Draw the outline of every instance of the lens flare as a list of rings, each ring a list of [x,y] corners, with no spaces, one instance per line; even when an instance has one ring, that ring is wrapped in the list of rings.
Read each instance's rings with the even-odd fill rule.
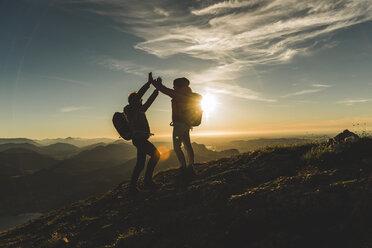
[[[170,154],[170,149],[168,147],[164,146],[160,146],[157,148],[160,153],[160,160],[165,160],[169,158]]]

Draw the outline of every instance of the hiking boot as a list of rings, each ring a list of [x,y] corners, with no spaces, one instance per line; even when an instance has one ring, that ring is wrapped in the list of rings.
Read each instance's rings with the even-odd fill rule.
[[[159,184],[152,181],[148,181],[150,182],[145,182],[144,185],[144,189],[153,190],[159,189],[162,185],[163,184]]]
[[[187,171],[187,167],[185,166],[181,166],[180,165],[179,170],[181,174],[185,174]]]

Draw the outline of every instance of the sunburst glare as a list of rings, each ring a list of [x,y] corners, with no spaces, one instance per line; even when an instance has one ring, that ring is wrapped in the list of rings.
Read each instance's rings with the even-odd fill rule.
[[[215,111],[218,104],[218,100],[216,96],[209,93],[208,93],[204,95],[203,96],[203,100],[202,98],[201,106],[203,110],[206,117],[208,117]]]

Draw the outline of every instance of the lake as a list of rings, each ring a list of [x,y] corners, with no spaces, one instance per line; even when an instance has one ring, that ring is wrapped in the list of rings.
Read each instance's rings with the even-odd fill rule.
[[[0,231],[6,230],[17,226],[22,224],[28,221],[41,215],[41,213],[24,213],[26,214],[22,214],[15,216],[0,216]]]

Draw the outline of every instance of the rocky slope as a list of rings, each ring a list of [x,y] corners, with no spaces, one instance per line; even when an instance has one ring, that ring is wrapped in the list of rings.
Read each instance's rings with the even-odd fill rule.
[[[120,186],[102,195],[74,203],[68,207],[51,212],[12,230],[0,233],[0,247],[254,247],[372,247],[372,182],[372,139],[363,138],[352,142],[312,144],[307,145],[269,148],[253,152],[196,165],[196,176],[180,177],[178,170],[169,170],[158,173],[154,179],[164,185],[156,192],[144,191],[135,196],[127,194],[127,185]]]

